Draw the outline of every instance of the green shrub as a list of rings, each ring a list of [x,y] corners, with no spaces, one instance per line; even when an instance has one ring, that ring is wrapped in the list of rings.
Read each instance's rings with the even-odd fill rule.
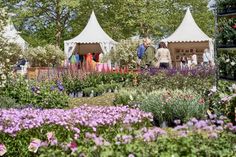
[[[173,91],[164,89],[162,90],[154,91],[148,94],[146,98],[142,103],[140,107],[143,110],[147,112],[152,112],[154,116],[158,121],[160,123],[161,123],[165,121],[170,122],[170,123],[177,119],[178,119],[184,122],[188,120],[193,117],[197,118],[201,118],[205,115],[207,107],[204,103],[204,101],[199,94],[197,94],[190,90],[175,90]]]
[[[8,97],[1,95],[0,96],[0,101],[1,99],[0,104],[0,108],[18,108],[23,106],[19,104],[15,102],[17,101],[16,100],[9,97]]]
[[[146,96],[145,97],[145,92],[142,91],[142,90],[135,88],[137,89],[133,88],[130,88],[126,89],[121,89],[117,94],[116,92],[114,104],[117,105],[130,105],[136,102],[142,102],[142,101]]]
[[[52,66],[61,65],[62,62],[65,58],[64,52],[58,47],[53,45],[47,45],[44,47],[38,47],[34,48],[32,47],[26,50],[24,54],[32,67],[45,67]]]
[[[20,79],[8,80],[5,87],[1,90],[1,94],[7,97],[9,97],[15,99],[17,104],[26,105],[30,104],[36,107],[45,108],[63,108],[68,106],[68,102],[69,98],[67,94],[64,92],[64,88],[60,82],[44,82],[40,83],[34,82],[29,82],[27,81],[22,78]]]

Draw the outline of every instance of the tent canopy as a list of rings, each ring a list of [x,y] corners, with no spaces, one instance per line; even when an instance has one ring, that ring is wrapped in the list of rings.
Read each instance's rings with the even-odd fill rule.
[[[77,50],[82,51],[79,53],[88,53],[92,51],[92,50],[101,51],[105,53],[109,51],[116,43],[113,39],[106,34],[98,22],[96,17],[94,11],[93,11],[87,24],[81,33],[77,36],[69,40],[65,41],[64,42],[64,49],[65,53],[67,56],[67,58],[69,58],[73,52],[73,51],[77,49]],[[94,47],[94,49],[90,47],[90,46]],[[82,52],[83,51],[88,51],[86,52]]]
[[[21,50],[25,50],[28,46],[27,42],[21,37],[11,21],[9,21],[9,24],[4,28],[3,33],[3,37],[7,39],[10,43],[14,43],[18,45],[23,49]]]
[[[167,38],[162,41],[166,42],[196,42],[209,41],[211,40],[198,26],[193,18],[189,8],[188,8],[186,12],[185,16],[182,22],[179,26],[174,33]]]

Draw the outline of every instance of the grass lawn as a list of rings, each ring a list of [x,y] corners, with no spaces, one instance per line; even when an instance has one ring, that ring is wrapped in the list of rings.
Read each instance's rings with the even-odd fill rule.
[[[89,105],[102,106],[111,106],[113,105],[113,101],[115,98],[115,94],[113,93],[107,93],[100,96],[94,97],[90,97],[74,98],[70,99],[69,105],[71,108],[80,106],[85,104]]]

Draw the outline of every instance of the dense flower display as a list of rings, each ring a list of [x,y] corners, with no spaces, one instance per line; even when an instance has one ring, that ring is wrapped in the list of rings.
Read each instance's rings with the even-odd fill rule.
[[[125,124],[129,124],[141,122],[145,119],[152,119],[152,115],[150,113],[146,113],[137,109],[133,109],[126,107],[97,107],[84,106],[68,110],[58,109],[43,110],[30,108],[22,109],[23,110],[15,109],[8,109],[10,110],[2,109],[0,111],[0,131],[14,135],[18,132],[24,129],[29,129],[39,127],[43,125],[50,124],[54,124],[63,126],[78,133],[80,132],[78,126],[86,126],[92,128],[95,132],[97,127],[107,125],[114,125],[122,121]],[[47,135],[52,139],[53,139],[53,135]]]

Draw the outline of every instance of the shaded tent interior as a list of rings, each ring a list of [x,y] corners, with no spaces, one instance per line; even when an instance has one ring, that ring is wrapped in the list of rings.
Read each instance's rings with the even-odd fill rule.
[[[75,46],[74,50],[72,51],[75,52],[79,52],[80,55],[83,55],[87,53],[103,53],[103,51],[99,43],[83,44],[85,43],[77,43]]]
[[[162,40],[162,41],[166,42],[171,53],[172,60],[172,64],[176,67],[180,67],[180,62],[181,57],[185,54],[186,56],[191,58],[191,57],[195,52],[197,56],[198,65],[199,64],[203,61],[202,57],[205,49],[208,48],[213,56],[214,54],[214,48],[213,44],[212,39],[207,36],[198,26],[193,18],[189,8],[188,8],[185,15],[184,19],[174,33],[167,38]]]

